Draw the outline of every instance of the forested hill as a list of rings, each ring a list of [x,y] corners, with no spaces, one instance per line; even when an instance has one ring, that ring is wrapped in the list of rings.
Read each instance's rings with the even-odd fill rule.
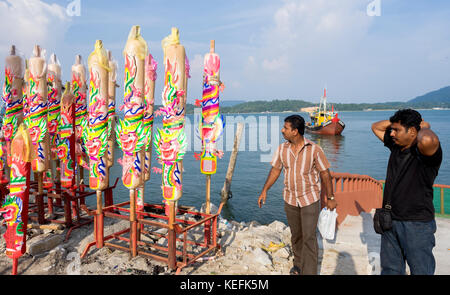
[[[366,103],[335,103],[332,99],[328,98],[328,104],[334,105],[335,109],[339,111],[352,111],[375,110],[385,110],[405,108],[423,109],[442,108],[450,108],[450,86],[449,86],[427,93],[405,102]],[[284,100],[260,101],[251,101],[245,102],[231,106],[220,106],[220,113],[246,113],[275,112],[281,112],[290,111],[297,112],[303,108],[317,106],[319,102],[313,103],[301,100],[289,99]]]
[[[313,103],[300,100],[275,100],[271,101],[255,101],[243,103],[230,107],[220,107],[220,113],[249,113],[272,112],[284,112],[288,111],[297,112],[303,108],[317,106],[319,103]],[[439,107],[446,108],[450,108],[450,103],[421,103],[399,102],[373,103],[335,103],[331,100],[328,100],[328,104],[330,108],[332,104],[337,111],[352,111],[375,110],[387,110],[405,108],[413,108],[418,109]],[[189,113],[189,106],[187,110]]]
[[[328,98],[328,104],[333,106],[338,111],[352,111],[375,110],[388,110],[406,108],[422,109],[443,108],[450,108],[450,85],[439,90],[433,91],[405,102],[366,103],[335,103],[332,98]],[[251,113],[274,112],[298,112],[303,108],[318,106],[319,98],[316,103],[309,102],[302,100],[295,99],[277,100],[268,101],[256,101],[234,100],[229,101],[225,100],[221,100],[220,105],[220,113]],[[190,114],[194,113],[195,105],[187,103],[186,112]],[[155,106],[156,109],[161,106]]]
[[[407,102],[410,102],[408,103],[421,104],[428,104],[432,105],[439,106],[439,104],[450,104],[450,86],[447,86],[435,91],[433,91],[417,97]]]

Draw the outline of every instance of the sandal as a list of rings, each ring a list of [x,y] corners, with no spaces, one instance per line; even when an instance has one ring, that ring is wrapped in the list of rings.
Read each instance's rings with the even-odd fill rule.
[[[290,275],[300,275],[300,268],[296,266],[293,266],[290,270]]]

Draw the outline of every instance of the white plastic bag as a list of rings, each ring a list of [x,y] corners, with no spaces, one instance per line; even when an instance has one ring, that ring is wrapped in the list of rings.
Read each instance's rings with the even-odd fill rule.
[[[331,211],[329,210],[325,207],[326,208],[323,208],[319,215],[318,223],[318,227],[319,231],[323,238],[330,240],[333,240],[335,235],[336,220],[338,213],[337,215],[336,209],[335,209]]]

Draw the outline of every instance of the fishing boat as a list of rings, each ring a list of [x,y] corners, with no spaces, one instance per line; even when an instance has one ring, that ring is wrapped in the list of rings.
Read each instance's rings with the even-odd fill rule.
[[[343,121],[338,117],[338,113],[334,111],[334,106],[332,105],[330,110],[327,109],[327,104],[326,89],[324,89],[324,93],[320,101],[319,107],[314,110],[309,112],[311,122],[307,122],[305,126],[307,132],[316,134],[333,135],[340,135],[344,129],[345,125]]]

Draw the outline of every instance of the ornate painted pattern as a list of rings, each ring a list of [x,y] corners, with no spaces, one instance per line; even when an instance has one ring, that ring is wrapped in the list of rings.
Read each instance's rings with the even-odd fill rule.
[[[2,124],[2,128],[6,142],[7,150],[10,150],[10,146],[11,142],[17,131],[18,125],[18,119],[23,117],[23,98],[18,90],[13,88],[13,81],[15,78],[13,75],[12,71],[9,67],[5,67],[5,82],[3,86],[2,93],[2,101],[6,104],[5,113]],[[8,167],[12,164],[8,154],[7,159]]]
[[[48,96],[47,94],[48,99],[48,130],[50,137],[50,149],[52,152],[52,159],[56,159],[57,155],[56,154],[56,150],[58,143],[59,138],[58,133],[58,126],[60,118],[60,95],[56,86],[56,81],[57,77],[53,74],[48,73]]]
[[[163,128],[156,130],[153,143],[159,160],[162,165],[162,186],[163,198],[168,201],[177,201],[182,195],[181,169],[179,161],[183,159],[187,147],[186,138],[184,127],[184,118],[185,114],[184,103],[185,90],[186,84],[184,79],[186,74],[186,60],[179,63],[176,56],[167,56],[166,53],[168,46],[179,45],[179,34],[177,28],[172,28],[172,33],[162,41],[162,45],[164,53],[164,63],[165,67],[164,84],[162,95],[162,100],[163,106],[154,114],[163,116]],[[183,58],[185,59],[184,47],[183,50]]]
[[[219,89],[221,83],[219,79],[220,59],[218,55],[214,54],[206,54],[204,61],[203,86],[203,91],[202,100],[197,100],[196,105],[202,107],[202,117],[199,127],[202,143],[202,151],[200,155],[201,166],[201,172],[204,174],[215,174],[217,169],[217,156],[221,157],[222,153],[216,150],[216,143],[223,131],[224,125],[223,117],[219,112]]]
[[[72,100],[63,98],[61,110],[61,119],[58,132],[61,139],[58,144],[57,151],[57,155],[61,162],[61,185],[66,188],[72,188],[75,184],[75,114],[75,105]],[[69,84],[66,88],[66,93],[63,95],[70,95],[68,92]]]
[[[123,152],[123,157],[118,162],[123,166],[122,179],[124,186],[130,189],[135,189],[142,184],[142,176],[145,158],[142,152],[145,147],[145,139],[146,135],[143,122],[144,116],[145,106],[142,99],[144,94],[142,89],[138,89],[135,85],[135,81],[137,73],[136,56],[125,55],[124,104],[120,109],[124,111],[124,120],[120,119],[116,127],[116,139],[119,147]]]
[[[101,80],[100,70],[110,71],[108,64],[108,59],[102,43],[99,39],[95,45],[95,50],[91,54],[88,59],[90,75],[89,86],[90,84],[89,93],[88,113],[87,120],[82,120],[82,135],[89,159],[89,185],[92,190],[103,190],[108,184],[106,164],[104,158],[108,145],[108,136],[110,127],[108,123],[107,94],[107,89],[100,89],[100,85],[108,86],[106,82]],[[103,77],[108,76],[107,72]],[[104,93],[105,97],[100,93]]]
[[[28,99],[29,105],[29,115],[26,117],[25,122],[28,126],[34,150],[37,157],[32,163],[32,167],[33,171],[45,171],[45,166],[46,157],[44,149],[44,140],[45,136],[48,131],[48,123],[47,119],[48,109],[48,105],[47,101],[43,99],[41,94],[37,90],[40,82],[30,71],[29,80],[29,95]]]
[[[31,147],[28,141],[28,136],[22,124],[17,134],[13,140],[12,159],[10,180],[10,193],[6,198],[0,210],[0,214],[2,214],[6,223],[7,227],[4,237],[6,242],[6,255],[11,258],[17,258],[26,252],[26,231],[28,215],[28,205],[30,173],[30,164],[27,162]]]
[[[182,190],[181,175],[178,162],[183,158],[186,151],[187,145],[184,129],[173,131],[166,128],[158,128],[155,134],[155,138],[153,142],[158,159],[162,162],[162,187],[164,200],[177,200],[181,195]]]
[[[76,156],[76,161],[77,165],[86,169],[89,169],[88,164],[85,160],[87,158],[87,154],[85,146],[83,143],[82,136],[83,131],[82,128],[82,124],[83,120],[87,120],[87,96],[86,91],[85,78],[81,76],[81,74],[72,72],[72,93],[75,98],[75,134]]]
[[[0,137],[0,183],[5,184],[9,182],[9,180],[6,175],[7,174],[5,169],[6,167],[6,158],[7,154],[6,143],[4,137]]]
[[[144,118],[143,118],[146,142],[145,145],[145,152],[144,175],[144,180],[148,180],[150,177],[151,157],[152,145],[151,146],[154,118],[154,87],[157,76],[156,69],[157,71],[157,63],[151,54],[146,57],[145,62],[145,105]]]

